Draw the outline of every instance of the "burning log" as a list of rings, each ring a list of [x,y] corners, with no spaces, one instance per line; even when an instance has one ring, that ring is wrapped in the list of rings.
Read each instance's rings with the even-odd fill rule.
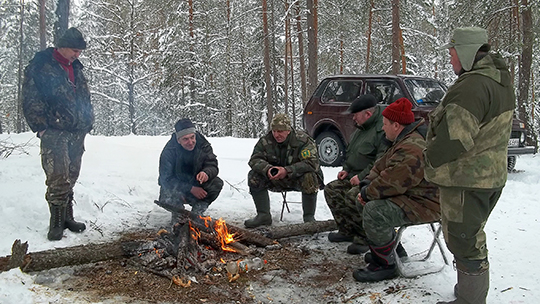
[[[275,239],[333,230],[337,229],[334,221],[325,221],[259,229],[252,231],[222,223],[228,234],[234,235],[234,239],[224,246],[223,239],[216,238],[215,224],[220,221],[209,218],[194,219],[189,211],[185,211],[172,232],[162,230],[157,233],[145,230],[130,234],[133,236],[101,244],[90,244],[31,253],[27,253],[28,244],[16,240],[12,248],[12,256],[0,257],[0,272],[19,267],[26,272],[33,272],[53,268],[91,263],[100,261],[145,256],[140,260],[141,266],[152,268],[163,276],[171,278],[189,269],[194,269],[199,272],[204,272],[216,264],[211,260],[220,260],[216,255],[229,246],[230,251],[243,255],[250,255],[250,249],[243,244],[253,244],[263,247],[277,243]],[[190,236],[193,232],[193,228],[199,231],[197,237],[199,242],[212,248],[214,250],[197,248],[197,241]],[[175,272],[165,271],[175,267]]]

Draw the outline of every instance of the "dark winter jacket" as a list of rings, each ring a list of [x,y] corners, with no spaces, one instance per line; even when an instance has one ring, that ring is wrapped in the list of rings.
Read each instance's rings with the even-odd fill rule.
[[[346,159],[342,169],[348,173],[347,178],[351,178],[357,174],[360,181],[369,173],[374,163],[384,152],[388,146],[388,142],[385,138],[384,132],[382,129],[382,110],[380,107],[376,107],[376,109],[372,116],[361,126],[358,126],[354,133],[352,135],[346,151]]]
[[[442,102],[429,114],[430,124],[427,138],[426,161],[426,179],[440,186],[481,189],[500,189],[505,185],[507,174],[507,147],[512,126],[513,113],[515,106],[515,98],[510,74],[502,57],[497,54],[489,54],[474,64],[472,69],[460,75],[456,81],[449,89]]]
[[[376,161],[367,178],[371,183],[362,189],[361,193],[365,201],[388,199],[400,207],[413,223],[430,222],[440,219],[440,211],[438,187],[424,179],[424,169],[425,165],[423,153],[426,143],[424,137],[418,130],[425,120],[420,119],[406,127],[398,136],[383,156]]]
[[[23,111],[27,122],[33,132],[39,132],[49,128],[74,132],[88,132],[92,129],[94,118],[87,81],[82,72],[83,66],[78,59],[72,63],[75,81],[73,85],[69,80],[67,73],[53,57],[53,47],[37,53],[25,69],[22,91],[23,103],[22,101]]]
[[[219,174],[217,157],[213,152],[211,145],[203,135],[196,131],[196,143],[195,148],[191,151],[185,150],[177,141],[176,134],[172,134],[171,138],[167,143],[161,153],[159,167],[159,177],[158,182],[160,186],[169,189],[173,189],[188,194],[192,186],[201,186],[196,179],[196,175],[201,171],[207,173],[209,181],[213,179]]]
[[[280,166],[286,169],[290,178],[298,178],[308,172],[316,172],[321,182],[323,181],[322,171],[319,165],[317,149],[314,141],[308,134],[302,131],[296,131],[292,130],[284,143],[277,143],[273,136],[271,131],[267,133],[264,137],[260,138],[255,146],[248,165],[256,172],[265,176],[268,170],[273,166]]]

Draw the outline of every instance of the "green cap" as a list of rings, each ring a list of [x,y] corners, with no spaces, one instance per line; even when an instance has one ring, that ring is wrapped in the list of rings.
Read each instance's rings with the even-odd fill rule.
[[[445,49],[454,48],[456,51],[459,59],[464,70],[467,71],[471,70],[478,50],[485,44],[488,44],[488,39],[487,32],[485,29],[477,27],[464,27],[455,29],[450,42],[440,47],[439,49]]]
[[[271,130],[276,131],[287,131],[291,130],[291,124],[290,120],[286,114],[276,114],[273,119],[271,125]]]

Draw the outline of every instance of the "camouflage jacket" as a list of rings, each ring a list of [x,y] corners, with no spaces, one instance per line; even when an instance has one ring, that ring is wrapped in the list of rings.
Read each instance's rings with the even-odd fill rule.
[[[196,131],[196,143],[195,148],[191,151],[185,150],[177,141],[176,134],[173,133],[171,138],[167,143],[161,153],[159,164],[159,173],[158,184],[163,187],[187,193],[190,191],[192,186],[201,186],[196,179],[196,175],[203,170],[208,176],[209,180],[214,179],[219,173],[217,157],[213,152],[211,145],[205,137]]]
[[[382,127],[382,109],[378,106],[372,116],[361,126],[360,125],[351,136],[346,152],[346,159],[342,169],[350,174],[346,177],[349,179],[356,175],[361,180],[369,173],[376,159],[377,159],[383,154],[387,147],[387,140],[384,140],[385,136]]]
[[[449,89],[442,102],[430,114],[430,124],[427,137],[426,162],[426,179],[440,186],[480,189],[498,189],[504,187],[507,176],[507,147],[511,131],[515,99],[510,74],[502,57],[497,54],[489,54],[474,64],[472,70],[461,74],[456,81]]]
[[[77,59],[72,63],[75,79],[74,86],[69,80],[67,73],[53,57],[53,48],[49,48],[36,54],[25,69],[22,91],[22,102],[23,110],[26,120],[32,131],[37,132],[50,128],[74,132],[78,131],[89,132],[92,128],[94,120],[93,110],[90,99],[90,94],[87,83],[82,71],[83,66]]]
[[[273,136],[271,131],[267,133],[264,137],[260,138],[255,147],[248,163],[252,170],[265,176],[268,170],[273,166],[281,166],[286,169],[290,178],[297,178],[308,172],[317,172],[321,182],[323,181],[322,171],[319,165],[318,156],[316,145],[312,138],[306,133],[302,131],[296,131],[292,130],[285,141],[282,143],[277,143]]]
[[[414,223],[434,221],[440,219],[440,211],[438,187],[428,182],[424,178],[424,161],[423,150],[426,144],[424,138],[418,131],[419,126],[425,121],[422,118],[406,127],[399,135],[383,156],[377,160],[366,178],[372,182],[362,190],[363,196],[365,195],[369,201],[380,199],[388,199],[403,209],[407,217]]]

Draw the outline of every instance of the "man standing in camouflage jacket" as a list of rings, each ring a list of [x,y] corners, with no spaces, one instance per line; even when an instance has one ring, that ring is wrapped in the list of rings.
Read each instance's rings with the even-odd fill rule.
[[[423,119],[415,121],[411,102],[405,98],[400,98],[383,110],[383,129],[388,140],[393,141],[391,145],[382,157],[377,160],[365,180],[361,182],[362,186],[358,199],[364,222],[364,228],[368,239],[370,252],[366,254],[367,267],[354,271],[353,275],[355,279],[362,282],[383,280],[397,276],[396,259],[394,251],[396,234],[394,228],[402,225],[426,223],[438,220],[440,215],[438,188],[424,179],[424,169],[425,165],[423,153],[426,143],[419,129],[423,123]]]
[[[284,114],[276,114],[272,121],[270,132],[259,140],[255,146],[249,162],[251,169],[248,175],[248,185],[255,204],[257,213],[256,217],[245,221],[245,226],[249,228],[272,224],[268,188],[272,191],[302,191],[303,222],[315,221],[314,215],[316,208],[317,193],[323,182],[323,176],[319,164],[316,146],[312,138],[304,132],[292,130],[289,118]]]
[[[60,240],[63,235],[63,230],[67,228],[74,232],[80,232],[85,230],[85,224],[74,220],[73,213],[73,189],[79,175],[84,147],[84,140],[87,133],[92,129],[94,118],[87,82],[82,72],[83,66],[77,58],[86,47],[86,43],[81,33],[76,28],[69,28],[59,40],[56,48],[49,48],[36,54],[25,69],[22,93],[22,104],[25,117],[28,124],[41,140],[41,156],[42,166],[45,172],[47,189],[46,198],[48,202],[51,216],[48,236],[48,240]]]
[[[362,226],[362,215],[357,211],[356,198],[360,190],[358,186],[360,182],[370,171],[376,159],[382,155],[388,146],[388,141],[384,139],[384,133],[382,129],[382,109],[377,106],[377,101],[373,95],[367,94],[354,99],[346,113],[352,113],[357,128],[352,135],[347,148],[345,161],[342,170],[338,172],[337,179],[327,184],[324,190],[325,199],[332,213],[338,227],[338,232],[331,232],[328,236],[329,242],[354,242],[346,249],[349,254],[357,254],[365,252],[367,246],[365,233]]]
[[[443,231],[447,245],[454,256],[458,275],[458,283],[455,288],[457,300],[450,302],[455,304],[476,303],[485,303],[489,287],[489,267],[484,227],[491,212],[499,199],[507,177],[507,147],[510,136],[515,100],[510,74],[502,57],[497,54],[489,53],[490,47],[485,29],[470,27],[455,29],[451,42],[443,47],[449,51],[454,72],[458,75],[458,79],[449,89],[441,104],[430,114],[430,124],[427,137],[426,162],[426,178],[440,187]]]

